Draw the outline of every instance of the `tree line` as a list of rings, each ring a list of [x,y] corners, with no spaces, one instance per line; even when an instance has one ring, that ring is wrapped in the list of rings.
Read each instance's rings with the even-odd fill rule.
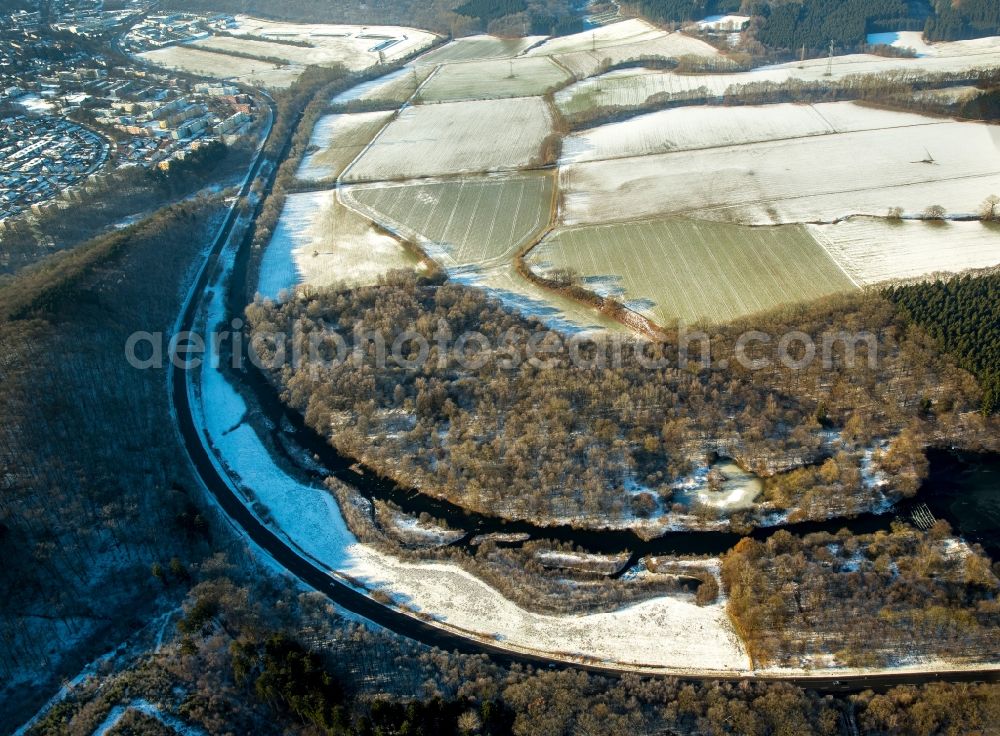
[[[862,736],[924,736],[989,732],[1000,717],[1000,686],[993,684],[933,684],[895,687],[886,692],[827,695],[781,683],[685,683],[672,678],[648,678],[627,674],[616,680],[571,669],[539,670],[522,666],[502,667],[486,658],[435,650],[344,617],[319,594],[302,592],[289,580],[274,577],[261,568],[217,557],[206,562],[184,605],[181,623],[160,650],[79,685],[28,735],[90,736],[114,708],[139,697],[157,704],[162,711],[214,735],[227,733],[360,735],[397,734],[508,736],[569,736],[577,734],[703,734],[715,736],[832,736],[839,733]]]
[[[287,0],[281,3],[263,0],[168,0],[166,7],[183,12],[224,12],[306,23],[378,24],[412,26],[456,37],[485,32],[519,36],[525,33],[555,35],[581,30],[581,22],[572,0],[375,0],[330,3],[326,0]]]
[[[427,359],[416,369],[378,360],[377,350],[369,343],[354,362],[278,362],[270,374],[286,401],[337,448],[405,484],[483,513],[544,523],[568,518],[583,526],[649,514],[648,500],[625,490],[636,483],[647,488],[661,511],[673,507],[673,486],[715,451],[734,458],[749,470],[774,478],[827,454],[820,429],[836,431],[841,472],[802,476],[791,494],[773,493],[772,504],[822,517],[838,511],[855,512],[873,499],[857,470],[864,451],[883,441],[889,449],[877,459],[890,469],[895,493],[915,491],[926,469],[922,453],[931,436],[948,436],[951,443],[971,447],[996,445],[994,420],[966,421],[982,401],[979,385],[920,330],[911,330],[893,303],[873,293],[847,295],[785,309],[732,324],[705,328],[705,343],[689,342],[690,363],[681,364],[682,335],[674,331],[651,343],[627,342],[618,365],[588,361],[608,346],[600,340],[582,347],[583,363],[538,367],[521,360],[515,369],[505,368],[508,335],[514,334],[521,343],[554,338],[539,322],[508,311],[476,289],[396,273],[376,285],[354,289],[304,290],[283,305],[260,300],[246,308],[251,334],[265,336],[259,351],[264,360],[311,353],[310,340],[318,340],[321,354],[328,357],[330,328],[349,341],[355,329],[382,335],[387,347],[407,329],[416,330],[430,345]],[[863,345],[850,367],[841,348],[834,349],[829,367],[820,359],[797,371],[778,364],[753,372],[733,360],[735,341],[749,328],[777,336],[801,329],[821,345],[824,333],[854,332],[860,326],[877,338],[877,362],[868,364]],[[436,336],[441,319],[455,337],[469,330],[483,333],[494,347],[477,356],[477,366],[461,367],[452,354],[440,352]],[[663,359],[652,368],[645,358]]]

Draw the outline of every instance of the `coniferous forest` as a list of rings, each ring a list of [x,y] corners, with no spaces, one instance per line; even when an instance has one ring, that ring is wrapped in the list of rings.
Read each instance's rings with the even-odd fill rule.
[[[960,365],[976,375],[983,387],[982,411],[987,414],[996,412],[1000,407],[1000,273],[981,277],[963,276],[944,281],[938,281],[891,288],[887,292],[888,298],[900,306],[917,323],[939,342],[943,349],[955,356]]]

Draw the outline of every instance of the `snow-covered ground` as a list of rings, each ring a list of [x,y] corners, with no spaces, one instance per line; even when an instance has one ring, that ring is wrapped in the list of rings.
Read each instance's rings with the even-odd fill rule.
[[[1000,265],[1000,226],[986,225],[979,222],[961,222],[931,223],[915,221],[889,222],[883,219],[853,218],[835,225],[809,226],[810,231],[829,253],[858,284],[866,285],[891,280],[910,279],[922,276],[949,273]]]
[[[547,36],[528,36],[519,38],[507,39],[486,35],[476,35],[456,39],[445,45],[428,52],[417,59],[415,63],[423,65],[430,65],[491,59],[502,59],[518,56],[529,48],[546,40]]]
[[[190,42],[148,51],[138,55],[153,64],[194,74],[237,81],[272,88],[289,87],[309,65],[342,65],[352,71],[362,71],[385,61],[390,62],[405,58],[431,46],[436,38],[435,34],[417,29],[392,26],[364,26],[284,23],[237,15],[237,24],[228,30],[231,36],[210,36],[196,39]]]
[[[577,79],[583,79],[598,73],[606,63],[617,64],[649,58],[676,59],[684,57],[699,57],[703,59],[724,59],[716,48],[703,41],[681,33],[662,33],[618,44],[560,54],[552,57],[562,66],[570,70]]]
[[[247,409],[243,400],[218,369],[211,343],[200,373],[201,396],[191,396],[197,423],[245,494],[257,514],[291,544],[337,576],[367,590],[384,592],[402,609],[431,615],[438,625],[518,651],[539,652],[561,658],[624,664],[654,670],[682,673],[706,670],[722,672],[746,671],[750,664],[744,648],[732,627],[722,604],[700,607],[686,600],[665,596],[606,613],[574,615],[546,615],[527,611],[503,597],[498,591],[452,563],[408,563],[359,543],[348,529],[330,492],[302,484],[277,467],[255,431],[244,420]],[[223,290],[218,282],[213,285],[207,309],[207,329],[222,322],[225,315]]]
[[[168,713],[164,713],[160,707],[144,699],[136,699],[125,705],[118,705],[112,708],[104,720],[93,733],[93,736],[104,736],[112,730],[121,720],[129,710],[135,710],[158,721],[172,731],[181,736],[206,736],[207,732],[200,728],[188,724],[176,717]]]
[[[465,536],[466,531],[458,529],[453,529],[422,520],[391,507],[377,505],[377,509],[381,523],[388,526],[397,536],[407,542],[426,545],[439,546],[450,544]]]
[[[468,100],[522,97],[540,95],[571,80],[571,75],[562,67],[547,57],[534,57],[529,56],[509,59],[474,61],[442,65],[421,90],[419,98],[422,103]]]
[[[396,268],[415,268],[417,259],[405,250],[396,239],[375,229],[372,224],[338,203],[335,190],[297,193],[289,195],[271,239],[262,256],[257,289],[263,297],[276,299],[302,282],[321,288],[337,283],[360,285],[375,283],[380,276]]]
[[[344,104],[358,100],[367,99],[377,99],[385,90],[413,73],[412,67],[408,65],[382,76],[364,82],[334,96],[331,100],[331,104]]]
[[[565,164],[689,150],[713,148],[822,135],[934,124],[942,121],[938,118],[866,107],[850,102],[813,104],[783,104],[731,107],[686,107],[661,110],[582,131],[564,139],[561,163]]]
[[[732,461],[718,463],[710,467],[706,465],[696,469],[693,473],[675,484],[676,497],[684,502],[693,502],[727,512],[754,508],[754,502],[763,490],[763,483],[760,478],[743,470]]]
[[[906,49],[914,51],[918,57],[937,55],[938,49],[924,40],[922,32],[916,31],[902,31],[871,34],[867,35],[867,44],[872,45],[883,45],[901,49]]]
[[[14,102],[24,107],[30,112],[37,114],[45,114],[53,111],[55,107],[52,102],[36,94],[27,94],[15,99]]]
[[[140,57],[155,65],[196,75],[237,81],[269,88],[281,89],[290,86],[303,71],[303,67],[293,66],[284,66],[256,59],[251,59],[202,50],[188,45],[176,45],[153,50],[139,54]]]
[[[734,14],[727,14],[725,15],[715,15],[709,16],[699,21],[694,24],[696,28],[703,31],[726,32],[740,32],[751,19],[749,16]]]
[[[340,63],[353,71],[372,67],[380,62],[380,50],[385,61],[394,61],[418,52],[430,46],[437,36],[433,33],[413,28],[394,26],[369,26],[322,24],[303,24],[273,21],[245,16],[236,16],[237,26],[228,30],[233,34],[258,38],[309,43],[310,47],[299,47],[287,44],[280,44],[286,51],[269,54],[300,64],[324,64]]]
[[[539,158],[543,140],[551,131],[551,116],[543,99],[539,97],[457,102],[405,107],[365,153],[342,175],[345,181],[372,181],[518,169]]]
[[[561,187],[565,195],[564,222],[570,224],[633,220],[658,215],[684,215],[745,224],[768,224],[806,222],[832,222],[854,215],[884,216],[890,208],[900,207],[906,215],[918,215],[933,205],[941,205],[949,216],[975,214],[986,197],[1000,191],[1000,128],[987,124],[936,120],[932,123],[835,134],[577,164],[561,168]],[[730,113],[722,108],[717,114],[723,118]]]
[[[566,569],[596,572],[607,574],[612,574],[618,571],[629,559],[629,555],[625,554],[615,555],[607,555],[549,550],[540,550],[535,553],[535,557],[543,566]]]
[[[930,74],[961,72],[992,68],[1000,64],[1000,37],[935,44],[936,54],[914,59],[885,57],[866,54],[856,54],[834,57],[830,76],[827,76],[828,60],[824,58],[767,66],[741,73],[699,74],[692,75],[646,69],[622,69],[581,81],[556,93],[556,102],[562,111],[571,112],[602,106],[638,106],[655,96],[680,97],[693,95],[721,96],[745,86],[764,82],[783,83],[792,80],[824,83],[845,81],[848,77],[892,73],[905,73],[915,79]]]
[[[305,155],[295,176],[302,181],[319,181],[336,177],[348,166],[393,115],[393,111],[377,111],[354,114],[333,114],[322,117],[314,127],[309,145],[310,151]]]

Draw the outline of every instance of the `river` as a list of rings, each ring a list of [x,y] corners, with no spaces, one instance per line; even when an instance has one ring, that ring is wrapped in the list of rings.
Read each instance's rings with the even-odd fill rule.
[[[857,535],[889,529],[894,520],[908,521],[912,510],[925,503],[936,518],[947,520],[955,530],[969,541],[981,543],[994,560],[1000,549],[1000,456],[933,449],[929,452],[930,473],[915,496],[882,513],[867,513],[852,517],[754,528],[749,534],[715,531],[675,531],[647,541],[628,529],[593,530],[564,525],[544,526],[525,521],[513,521],[470,511],[457,505],[410,489],[359,465],[355,459],[343,455],[305,424],[300,413],[282,404],[275,389],[257,369],[251,368],[243,377],[273,427],[272,433],[285,432],[287,438],[318,460],[327,472],[368,499],[392,502],[411,515],[426,513],[468,533],[455,545],[470,546],[472,536],[495,533],[527,535],[528,540],[543,539],[573,544],[595,555],[628,552],[635,558],[647,555],[721,555],[746,535],[762,541],[782,529],[798,536],[816,532],[835,533],[845,528]],[[318,482],[323,475],[302,463],[297,453],[283,452],[286,461]],[[272,444],[280,449],[284,444],[278,440]]]

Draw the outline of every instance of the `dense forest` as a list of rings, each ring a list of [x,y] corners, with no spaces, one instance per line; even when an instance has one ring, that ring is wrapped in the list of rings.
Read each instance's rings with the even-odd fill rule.
[[[993,0],[963,0],[959,2],[952,0],[933,0],[934,14],[928,18],[925,28],[925,35],[930,41],[973,38],[997,34],[1000,30],[1000,4]]]
[[[908,325],[891,303],[874,293],[837,297],[813,305],[791,308],[706,332],[707,341],[679,335],[654,344],[625,341],[618,366],[595,357],[610,354],[604,341],[577,345],[584,360],[575,363],[553,343],[557,365],[537,366],[510,345],[558,339],[539,323],[508,312],[476,289],[396,273],[379,285],[351,290],[308,291],[283,306],[260,300],[246,309],[261,355],[290,405],[303,412],[308,423],[343,451],[404,482],[467,507],[502,516],[598,525],[672,509],[674,485],[716,452],[736,459],[745,469],[774,477],[807,463],[832,456],[840,471],[805,477],[771,502],[814,518],[858,512],[874,499],[859,470],[862,456],[877,445],[875,465],[889,473],[892,492],[915,492],[926,468],[922,450],[932,435],[962,447],[994,446],[998,438],[995,421],[976,416],[982,393],[972,377],[936,350],[933,339]],[[736,339],[749,328],[777,337],[801,329],[820,347],[826,335],[863,330],[877,342],[877,360],[866,361],[864,344],[850,362],[843,344],[828,343],[829,366],[819,359],[797,370],[773,361],[766,369],[752,370],[734,359]],[[381,366],[375,342],[364,343],[349,361],[329,360],[333,330],[348,342],[356,330],[381,335],[388,347],[406,330],[413,330],[429,342],[428,359],[415,368],[387,360]],[[438,350],[438,331],[443,323],[454,337],[471,330],[484,334],[493,348],[473,353],[475,365],[460,366],[455,354]],[[322,360],[280,360],[319,349]]]
[[[985,415],[1000,411],[1000,272],[980,277],[962,276],[951,279],[889,288],[886,293],[889,299],[900,306],[909,317],[940,342],[941,347],[955,356],[961,366],[977,376],[983,387],[982,411]],[[989,204],[993,211],[1000,207],[1000,199]],[[990,219],[995,219],[995,212],[983,213]]]
[[[217,557],[201,566],[172,633],[155,652],[140,653],[110,673],[82,684],[30,731],[28,735],[90,736],[119,709],[134,703],[151,703],[159,712],[211,734],[374,736],[379,734],[515,736],[698,734],[709,736],[878,736],[988,733],[1000,717],[1000,686],[988,684],[935,684],[897,687],[879,695],[870,691],[834,697],[780,683],[687,683],[671,678],[644,678],[629,674],[615,680],[574,670],[537,671],[527,667],[502,667],[481,656],[467,656],[435,650],[346,618],[318,594],[305,592],[263,570]],[[114,735],[174,733],[142,710],[131,709],[109,733]]]
[[[61,673],[78,671],[83,663],[106,650],[108,638],[121,639],[180,590],[167,591],[149,572],[154,563],[181,571],[208,552],[208,525],[191,492],[195,485],[178,459],[182,454],[169,421],[163,370],[137,371],[124,362],[122,349],[129,334],[137,330],[167,330],[179,310],[181,287],[190,265],[218,223],[223,204],[217,199],[197,199],[168,209],[138,225],[101,238],[26,270],[0,292],[0,468],[0,599],[0,681],[0,712],[13,716],[40,692],[23,684],[27,676],[41,689],[56,686]]]
[[[189,585],[187,571],[208,555],[214,525],[191,478],[170,419],[163,368],[142,371],[129,366],[122,350],[135,331],[170,333],[194,266],[212,241],[226,209],[222,195],[191,197],[158,211],[134,225],[105,234],[28,266],[0,286],[0,483],[0,590],[5,604],[0,610],[0,712],[8,719],[22,713],[48,687],[145,623]],[[277,115],[266,151],[276,156],[296,131],[295,123],[315,92],[343,71],[309,68],[297,85],[275,96]],[[222,148],[213,148],[182,167],[160,174],[138,174],[168,187],[181,180],[197,192],[229,170],[219,163],[235,164]],[[22,687],[29,676],[39,687]]]
[[[1000,649],[1000,583],[983,553],[953,538],[946,522],[940,521],[927,534],[899,524],[892,531],[863,536],[815,534],[800,538],[781,530],[764,542],[745,539],[723,557],[722,578],[729,594],[728,610],[757,664],[798,664],[800,656],[829,651],[838,664],[849,666],[879,666],[941,655],[955,661],[992,660]]]
[[[633,0],[623,4],[625,8],[657,23],[680,23],[698,20],[713,15],[740,12],[742,0]]]

